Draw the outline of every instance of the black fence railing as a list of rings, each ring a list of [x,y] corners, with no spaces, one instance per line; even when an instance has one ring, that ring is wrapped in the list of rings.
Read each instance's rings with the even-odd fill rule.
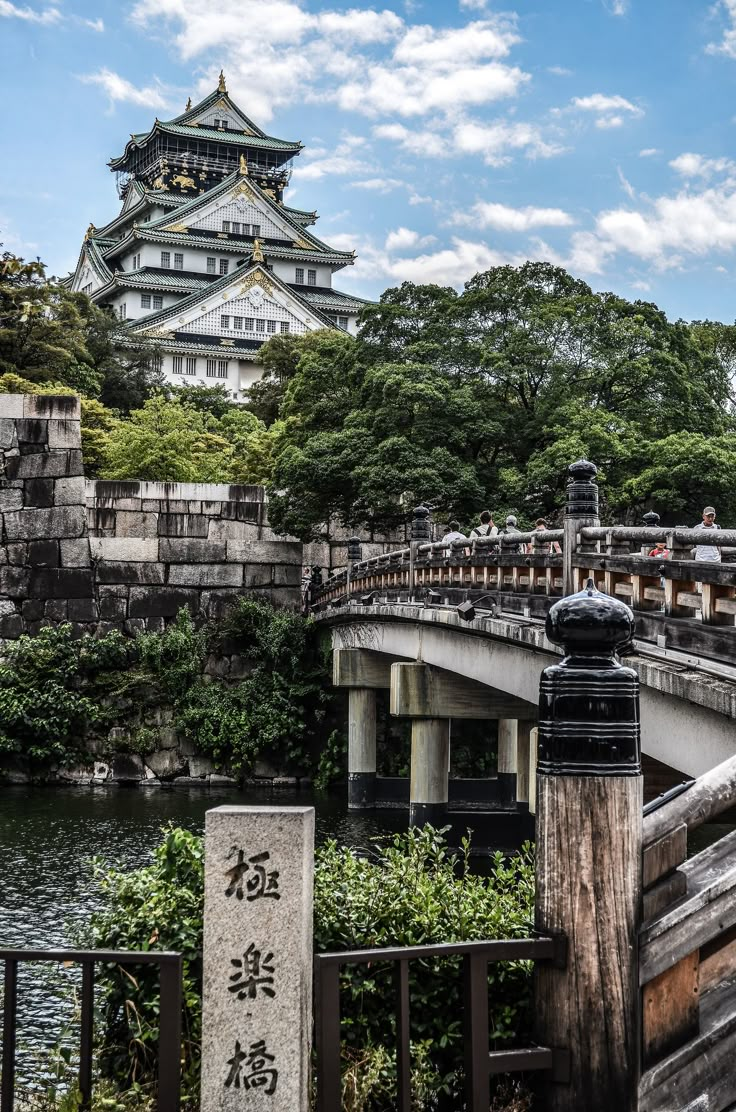
[[[315,1033],[317,1064],[317,1112],[341,1112],[340,972],[341,966],[388,962],[395,963],[396,1022],[397,1112],[411,1112],[411,1098],[409,961],[425,958],[463,957],[464,1019],[465,1105],[467,1112],[488,1112],[491,1075],[545,1070],[556,1080],[564,1080],[569,1067],[568,1051],[536,1046],[498,1051],[489,1051],[488,963],[517,960],[545,961],[564,967],[566,960],[566,940],[561,936],[507,940],[485,941],[315,954]]]
[[[124,966],[159,965],[160,984],[158,1095],[157,1112],[179,1112],[180,1100],[182,996],[182,955],[174,952],[124,952],[93,950],[34,950],[8,949],[0,951],[0,960],[4,965],[3,1023],[2,1030],[2,1080],[0,1086],[0,1112],[13,1112],[15,1103],[15,1076],[18,987],[17,982],[18,964],[28,962],[50,962],[80,964],[82,969],[80,1045],[78,1080],[81,1109],[90,1109],[92,1092],[94,1023],[94,973],[96,964],[114,964]]]

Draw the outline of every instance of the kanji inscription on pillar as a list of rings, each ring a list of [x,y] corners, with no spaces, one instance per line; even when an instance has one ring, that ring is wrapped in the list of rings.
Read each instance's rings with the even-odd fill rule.
[[[222,806],[206,812],[205,854],[204,977],[201,1112],[307,1112],[311,1026],[313,860],[314,856],[314,808]]]

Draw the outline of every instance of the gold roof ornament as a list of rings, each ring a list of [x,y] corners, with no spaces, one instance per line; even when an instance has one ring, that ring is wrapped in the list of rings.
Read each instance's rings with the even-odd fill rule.
[[[246,156],[241,153],[239,163],[239,171],[240,175],[248,177],[248,166]]]
[[[85,241],[89,240],[94,234],[96,231],[95,225],[92,223],[90,223],[84,237]]]
[[[192,105],[191,97],[192,96],[188,97],[185,109],[185,111],[189,111],[190,110]]]
[[[252,256],[253,263],[254,262],[264,263],[265,259],[260,240],[257,237],[254,241]]]
[[[217,91],[221,93],[226,93],[227,91],[225,79],[223,70],[221,69],[219,76],[218,89]]]

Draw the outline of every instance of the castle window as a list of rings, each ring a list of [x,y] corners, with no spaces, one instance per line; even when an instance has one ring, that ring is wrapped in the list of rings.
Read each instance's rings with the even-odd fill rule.
[[[251,233],[253,237],[261,237],[261,227],[258,223],[251,226]]]
[[[161,355],[155,355],[150,357],[149,362],[149,366],[150,370],[156,373],[160,373],[162,369],[163,363],[163,359]]]
[[[206,373],[207,377],[216,378],[228,378],[228,361],[213,359],[206,359]]]
[[[241,229],[241,224],[238,222],[232,222],[232,233],[236,235],[240,235]]]
[[[251,332],[254,330],[254,318],[244,318],[244,330]]]
[[[150,309],[151,307],[151,294],[141,294],[140,302],[141,308]]]
[[[226,330],[230,330],[230,315],[221,315],[220,321],[221,325],[221,329]]]
[[[316,280],[317,274],[316,270],[310,269],[307,272],[307,284],[310,286],[316,286]]]
[[[212,257],[207,257],[206,264],[206,272],[209,274],[216,274],[216,258]]]
[[[231,230],[231,225],[230,221],[222,220],[222,231],[229,234]]]
[[[186,362],[186,372],[188,375],[192,375],[196,374],[197,362],[196,357],[187,357]]]
[[[220,275],[227,275],[229,268],[229,260],[221,258],[219,261],[219,271]]]
[[[183,270],[184,266],[184,258],[183,253],[174,253],[174,269]]]
[[[273,320],[267,320],[267,331],[270,333],[274,333],[276,329],[276,322]]]
[[[161,268],[170,268],[171,260],[171,255],[169,251],[161,251]]]
[[[348,328],[348,318],[344,316],[340,316],[337,318],[337,322],[340,328],[347,330]]]
[[[89,283],[82,288],[81,292],[88,294],[92,291],[92,283]]]
[[[289,333],[290,329],[290,325],[288,321],[282,321],[280,324],[280,329],[281,333]]]
[[[256,323],[256,332],[265,332],[265,320],[260,318],[256,318],[255,325]]]
[[[163,295],[153,295],[153,310],[159,310],[163,308]]]
[[[298,284],[304,284],[304,268],[297,267],[295,270],[295,282]]]
[[[173,373],[178,374],[182,373],[183,365],[183,356],[179,355],[173,355],[173,365],[172,367]]]
[[[243,318],[239,316],[234,316],[233,321],[233,327],[235,330],[242,331],[243,329]]]
[[[119,307],[118,311],[118,315],[120,320],[127,320],[127,307],[125,303],[122,303]]]

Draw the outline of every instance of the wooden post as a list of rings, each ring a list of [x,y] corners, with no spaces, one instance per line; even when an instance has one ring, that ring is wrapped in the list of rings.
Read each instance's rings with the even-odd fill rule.
[[[573,565],[573,557],[578,548],[578,537],[580,529],[587,526],[597,527],[599,523],[598,508],[598,487],[594,480],[598,468],[592,463],[584,459],[571,464],[568,469],[571,476],[567,486],[567,502],[563,528],[563,595],[570,595],[575,589],[575,571]],[[589,546],[582,544],[579,551],[591,550]]]
[[[547,621],[547,638],[565,646],[565,660],[544,670],[540,686],[539,741],[537,787],[536,928],[541,932],[561,932],[569,939],[566,969],[537,965],[535,984],[536,1041],[541,1045],[569,1051],[570,1082],[545,1081],[539,1106],[547,1112],[594,1109],[598,1112],[636,1112],[639,1068],[639,1023],[637,935],[641,894],[642,794],[637,675],[614,659],[615,648],[631,639],[634,631],[634,615],[624,603],[596,591],[591,584],[583,591],[559,601],[550,611]]]

